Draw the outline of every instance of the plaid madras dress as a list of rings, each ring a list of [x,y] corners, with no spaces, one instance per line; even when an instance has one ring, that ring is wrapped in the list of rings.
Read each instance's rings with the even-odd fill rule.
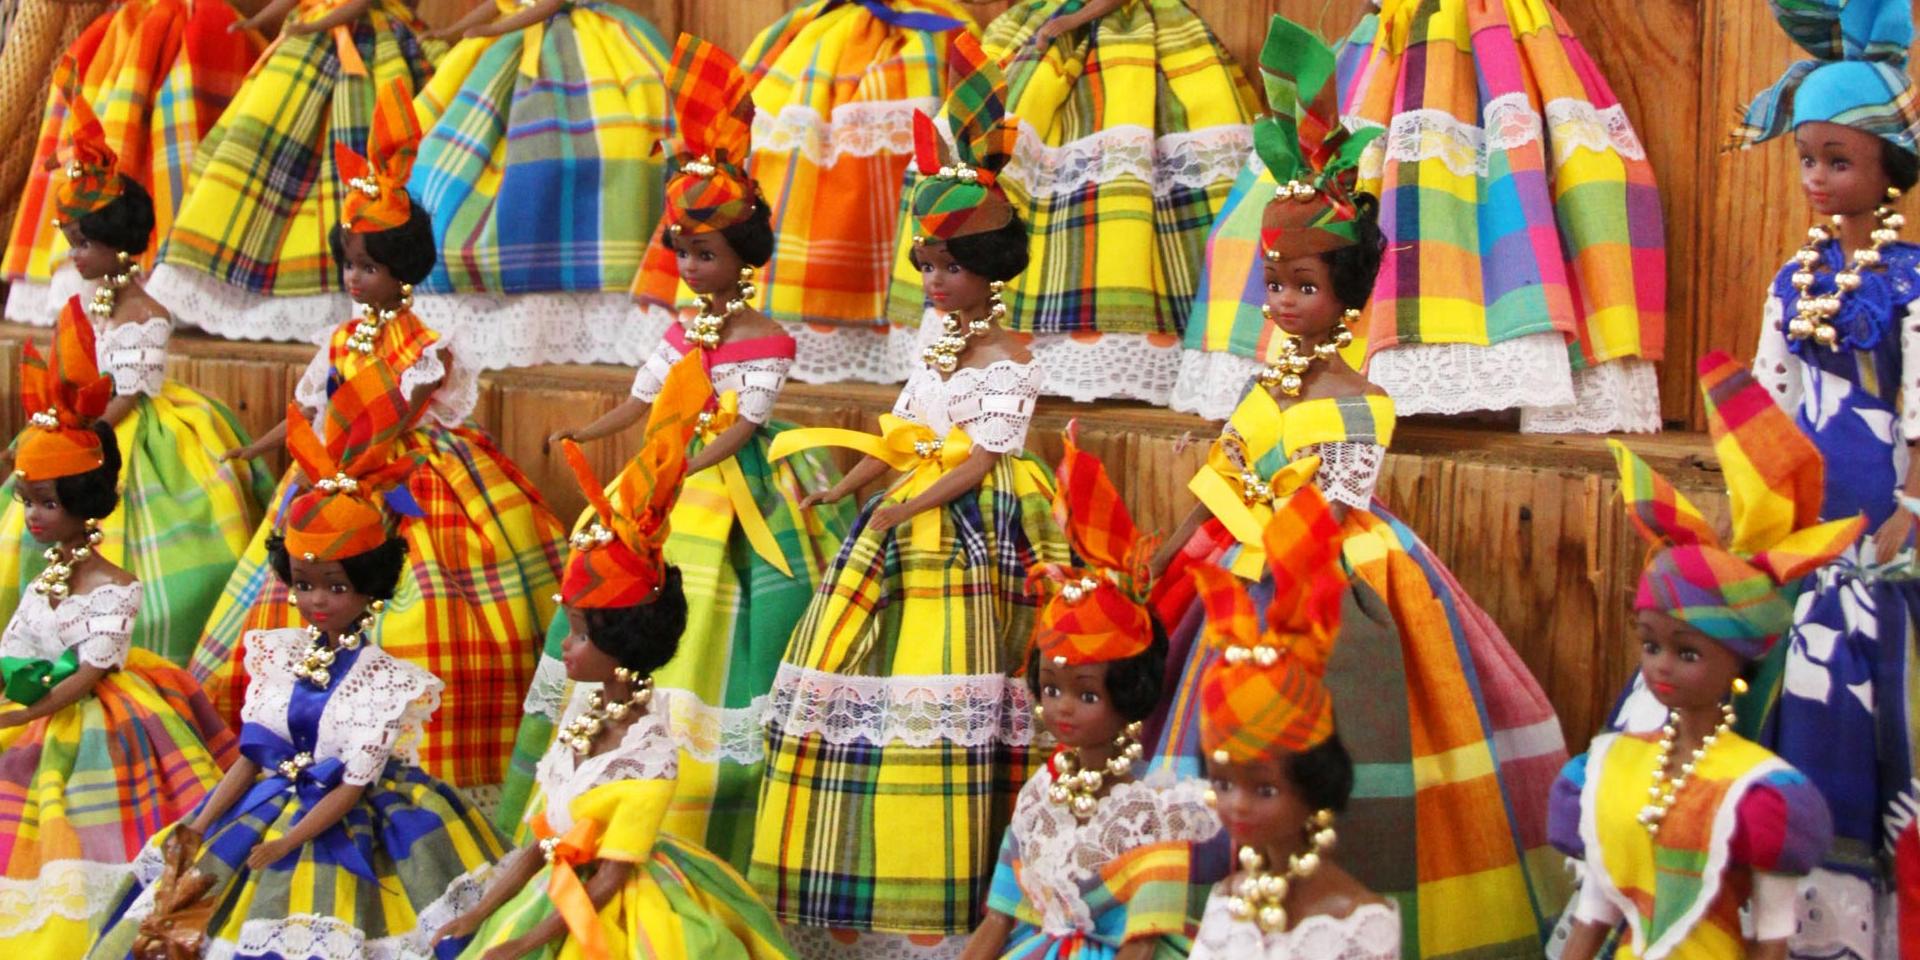
[[[1550,432],[1658,431],[1657,386],[1650,361],[1660,358],[1664,345],[1666,274],[1663,222],[1652,168],[1617,99],[1572,30],[1546,0],[1386,0],[1375,35],[1344,92],[1343,116],[1387,129],[1363,164],[1362,189],[1379,196],[1387,250],[1367,320],[1368,376],[1390,392],[1406,413],[1457,413],[1471,409],[1522,409],[1524,430]]]
[[[255,34],[227,32],[240,16],[222,0],[130,0],[96,23],[69,49],[78,93],[99,117],[120,170],[145,186],[154,199],[155,238],[165,238],[187,187],[197,148],[238,89],[263,45]],[[57,181],[47,166],[60,146],[68,110],[57,76],[39,127],[33,164],[0,268],[9,283],[46,286],[68,249],[63,236],[53,222],[52,193]],[[142,263],[151,266],[154,249],[150,248]]]
[[[501,36],[461,40],[440,61],[415,101],[424,135],[408,190],[431,216],[440,256],[417,301],[424,317],[461,334],[470,358],[485,367],[607,359],[583,345],[605,338],[595,327],[624,322],[632,305],[626,295],[661,212],[662,162],[653,150],[672,124],[664,78],[669,47],[652,24],[614,2],[569,3],[547,20]],[[499,0],[503,15],[518,11],[512,0]]]
[[[795,348],[790,337],[770,337],[731,342],[705,354],[719,406],[691,443],[689,457],[717,437],[735,416],[759,422],[761,426],[733,459],[687,477],[669,518],[664,557],[681,571],[689,618],[677,654],[653,676],[680,751],[678,786],[667,812],[666,830],[698,843],[743,871],[749,861],[765,757],[764,722],[769,694],[788,641],[846,532],[854,510],[847,502],[801,510],[798,503],[808,492],[829,489],[840,477],[823,450],[772,461],[767,454],[773,440],[793,426],[768,419]],[[555,722],[571,700],[562,657],[568,629],[565,614],[555,614],[525,710],[497,821],[504,829],[518,823],[532,788],[534,769],[552,741]],[[632,395],[649,403],[657,396],[666,371],[690,349],[677,325],[636,377]],[[782,571],[757,550],[740,517],[752,509],[789,572]]]
[[[431,73],[430,56],[443,49],[418,37],[425,29],[401,0],[375,0],[363,16],[330,32],[282,36],[270,45],[197,151],[190,187],[180,205],[149,287],[156,297],[206,330],[234,338],[312,340],[337,305],[322,306],[316,295],[337,293],[341,287],[326,236],[338,219],[343,181],[335,167],[333,144],[339,141],[365,156],[376,91],[397,78],[416,91]],[[305,0],[289,18],[303,23],[326,15],[337,0]]]
[[[172,325],[163,317],[144,322],[111,325],[99,334],[98,347],[102,371],[114,377],[117,394],[136,397],[133,408],[114,429],[122,457],[119,508],[101,521],[100,555],[138,577],[146,590],[132,629],[132,644],[184,667],[189,663],[200,635],[238,559],[262,517],[273,480],[258,461],[227,463],[221,459],[224,452],[249,442],[243,427],[225,404],[164,377],[165,345]],[[25,507],[12,495],[16,480],[10,477],[0,489],[0,543],[20,543],[24,549],[0,552],[0,614],[10,615],[46,564],[42,551],[25,539]]]
[[[383,327],[372,357],[364,360],[343,345],[354,323],[340,324],[332,344],[320,352],[296,392],[296,401],[313,408],[325,403],[328,379],[349,374],[355,363],[395,361],[403,388],[410,390],[415,377],[447,378],[429,401],[418,423],[397,441],[397,455],[416,455],[423,461],[408,485],[424,516],[404,522],[399,532],[408,542],[408,560],[396,595],[378,619],[386,650],[444,679],[449,689],[442,708],[426,726],[419,757],[426,771],[464,788],[501,784],[513,743],[520,701],[531,680],[544,625],[553,614],[564,529],[530,482],[468,418],[478,393],[472,368],[447,367],[437,337],[406,313]],[[271,518],[256,531],[209,619],[191,666],[226,716],[238,710],[247,680],[240,642],[246,631],[291,626],[296,620],[287,589],[267,565],[266,539],[275,525]],[[284,504],[290,477],[283,479],[271,502]]]
[[[1408,957],[1538,957],[1547,927],[1566,894],[1559,858],[1547,845],[1545,796],[1567,754],[1552,706],[1502,634],[1419,538],[1372,499],[1373,485],[1394,426],[1394,402],[1381,396],[1307,400],[1282,410],[1269,394],[1256,386],[1247,393],[1202,473],[1220,472],[1232,503],[1242,503],[1238,478],[1243,467],[1270,478],[1291,460],[1310,454],[1323,458],[1315,481],[1331,502],[1346,507],[1344,555],[1352,583],[1326,683],[1337,705],[1341,735],[1356,764],[1356,791],[1342,831],[1367,841],[1342,845],[1340,862],[1365,885],[1396,902],[1407,932],[1402,954]],[[1203,560],[1231,567],[1252,550],[1234,537],[1199,479],[1193,486],[1216,514],[1183,549],[1156,588],[1155,609],[1172,630],[1169,663],[1184,663],[1183,677],[1168,707],[1156,754],[1178,770],[1199,771],[1198,679],[1212,655],[1196,645],[1204,622],[1185,570]],[[1262,561],[1252,594],[1259,605],[1272,598],[1270,577]],[[1398,688],[1405,698],[1379,695]]]
[[[1051,513],[1053,478],[1043,463],[1022,451],[1041,372],[1033,363],[1001,362],[957,371],[946,381],[924,367],[908,382],[894,411],[901,437],[942,438],[949,455],[977,446],[1003,454],[979,487],[886,532],[868,526],[872,512],[937,478],[944,460],[926,460],[863,509],[795,631],[776,678],[768,723],[767,767],[749,877],[780,919],[790,924],[898,935],[958,936],[972,929],[988,889],[1000,837],[1021,787],[1036,765],[1027,691],[1018,677],[1040,600],[1026,584],[1026,569],[1035,562],[1065,562],[1071,552]]]
[[[50,607],[42,594],[31,595],[14,614],[0,640],[0,656],[46,668],[70,654],[70,662],[110,669],[84,698],[40,720],[0,730],[0,945],[24,957],[78,957],[92,940],[111,891],[148,838],[186,814],[210,791],[234,757],[235,740],[191,677],[145,650],[130,649],[128,630],[143,597],[140,583],[104,585]],[[8,689],[13,691],[15,668],[9,663]]]
[[[1255,93],[1232,55],[1184,0],[1132,0],[1093,23],[1038,46],[1032,36],[1047,20],[1076,12],[1080,0],[1025,0],[989,25],[982,46],[1004,71],[1008,84],[1007,113],[1023,120],[1021,137],[1002,179],[1030,229],[1031,267],[1008,284],[1007,303],[1014,328],[1043,336],[1034,344],[1051,392],[1082,400],[1122,397],[1165,403],[1176,376],[1180,342],[1201,269],[1205,239],[1252,144],[1249,125],[1258,108]],[[896,324],[919,325],[925,305],[919,274],[908,261],[912,226],[902,217],[893,276],[891,312]]]
[[[61,0],[19,0],[0,40],[0,129],[23,131],[37,129],[50,79],[63,54],[88,30],[98,26],[102,14],[111,10],[109,2],[66,3]],[[33,172],[37,143],[22,136],[0,151],[0,225],[12,224],[24,185]]]
[[[348,958],[395,957],[419,925],[420,912],[458,879],[498,861],[505,850],[496,830],[460,792],[420,770],[413,750],[421,725],[438,704],[443,684],[420,668],[387,653],[390,634],[374,633],[370,643],[338,651],[327,685],[320,688],[292,672],[310,646],[304,630],[291,628],[251,633],[244,644],[250,677],[238,748],[262,770],[249,790],[210,824],[193,869],[214,880],[208,895],[215,905],[206,927],[209,955],[250,960],[344,960]],[[128,879],[113,896],[102,934],[87,956],[99,960],[128,958],[139,927],[154,907],[149,892],[162,873],[165,830],[142,850]],[[337,822],[274,864],[255,871],[246,859],[264,841],[283,836],[335,787],[360,784],[365,790]]]

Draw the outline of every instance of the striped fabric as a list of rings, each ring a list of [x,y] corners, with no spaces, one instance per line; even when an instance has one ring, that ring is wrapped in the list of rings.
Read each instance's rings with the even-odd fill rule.
[[[815,0],[790,12],[757,36],[742,62],[756,82],[753,173],[772,212],[777,248],[761,274],[762,310],[778,321],[867,325],[883,323],[906,169],[912,154],[912,112],[935,113],[946,93],[948,59],[954,31],[973,31],[969,14],[957,0]]]
[[[85,698],[42,720],[0,729],[0,884],[0,945],[25,957],[79,957],[98,930],[92,915],[108,905],[99,901],[147,839],[192,810],[234,760],[235,740],[190,676],[152,654],[136,648],[122,668],[105,675]]]
[[[1361,184],[1379,197],[1388,247],[1368,319],[1370,355],[1411,344],[1497,344],[1530,334],[1557,333],[1565,339],[1574,369],[1628,357],[1659,358],[1663,349],[1666,279],[1662,219],[1652,171],[1603,76],[1560,15],[1544,0],[1385,0],[1375,47],[1347,94],[1345,114],[1389,129],[1377,145],[1383,170],[1378,184]]]
[[[428,56],[438,45],[424,45],[418,35],[424,29],[401,0],[375,0],[365,15],[334,32],[283,36],[274,42],[202,144],[194,169],[195,181],[178,210],[175,227],[159,257],[164,263],[196,271],[254,293],[287,296],[337,291],[340,283],[327,242],[327,233],[339,217],[341,192],[346,188],[335,167],[333,144],[338,141],[364,156],[376,90],[397,79],[416,91],[431,71]],[[366,73],[358,76],[340,62],[338,32],[347,32]],[[329,12],[331,0],[307,0],[291,17],[308,22]],[[240,317],[233,329],[244,332],[246,321]]]
[[[51,0],[20,0],[0,42],[0,129],[19,131],[35,130],[41,122],[51,75],[63,55],[91,31],[104,31],[105,14],[111,15],[110,3],[99,0],[70,4]],[[37,167],[33,165],[37,142],[22,136],[0,151],[0,228],[12,225],[25,182]]]
[[[1083,886],[1079,893],[1091,930],[1074,929],[1068,934],[1043,926],[1049,919],[1019,882],[1022,874],[1031,865],[1013,830],[1003,844],[987,899],[987,909],[1013,918],[1017,924],[999,956],[1001,960],[1112,960],[1124,944],[1139,940],[1153,939],[1152,960],[1171,960],[1187,956],[1197,916],[1204,906],[1208,887],[1193,882],[1192,845],[1184,840],[1144,837],[1117,859],[1082,869]],[[1042,889],[1040,896],[1057,897],[1064,891]],[[1088,844],[1096,848],[1104,838],[1093,837]],[[1155,826],[1168,830],[1169,825],[1161,821]]]
[[[988,888],[998,844],[1017,794],[1041,757],[1030,750],[1031,729],[1020,669],[1038,603],[1025,587],[1026,570],[1036,561],[1066,562],[1069,551],[1051,516],[1052,476],[1029,454],[1002,457],[978,488],[938,510],[938,547],[914,549],[906,525],[881,533],[867,527],[867,517],[892,495],[877,497],[864,509],[797,628],[775,684],[765,779],[749,877],[782,921],[809,926],[954,936],[971,930]],[[823,715],[827,704],[867,716],[852,727]]]
[[[273,481],[258,462],[225,463],[220,455],[247,442],[244,429],[230,410],[216,400],[169,379],[159,396],[141,396],[115,429],[123,460],[120,507],[100,522],[104,538],[99,548],[102,557],[133,574],[144,586],[143,600],[132,631],[133,643],[184,667],[189,663],[200,634],[255,526],[261,521]],[[39,549],[0,550],[0,615],[9,616],[46,563]],[[14,479],[0,487],[0,543],[25,543],[25,509],[13,496]]]
[[[625,291],[632,281],[661,210],[662,164],[652,150],[671,125],[663,80],[668,47],[652,24],[613,2],[572,3],[544,22],[502,36],[462,40],[442,60],[415,102],[426,134],[409,188],[432,218],[440,260],[422,289],[431,292]]]
[[[1337,725],[1356,764],[1355,805],[1343,821],[1343,832],[1404,840],[1343,852],[1342,863],[1368,887],[1396,900],[1407,931],[1403,957],[1533,956],[1566,895],[1564,871],[1546,840],[1546,793],[1566,756],[1553,707],[1499,629],[1423,542],[1376,502],[1373,510],[1349,510],[1343,523],[1345,560],[1352,583],[1342,615],[1342,633],[1324,679],[1337,707]],[[1209,520],[1162,577],[1155,599],[1161,622],[1181,625],[1173,632],[1169,663],[1185,665],[1156,752],[1177,768],[1198,770],[1198,679],[1214,655],[1196,649],[1202,621],[1183,585],[1190,565],[1210,561],[1228,567],[1243,547],[1218,520]],[[1228,425],[1246,443],[1257,474],[1273,477],[1294,453],[1315,442],[1389,443],[1392,406],[1383,398],[1306,401],[1280,412],[1265,391],[1254,390]],[[1265,581],[1250,588],[1257,605],[1267,604],[1273,589]],[[1380,697],[1380,690],[1406,690],[1406,698]]]
[[[79,94],[101,119],[106,144],[118,156],[118,169],[142,184],[153,195],[157,238],[166,237],[187,186],[197,148],[237,90],[262,46],[256,35],[227,33],[239,16],[223,0],[130,0],[96,23],[71,48]],[[65,257],[66,241],[53,222],[53,192],[59,178],[45,167],[57,154],[68,110],[57,89],[48,95],[34,150],[35,158],[0,268],[7,279],[46,283]],[[142,263],[152,264],[152,247]]]
[[[1729,146],[1744,147],[1775,137],[1810,122],[1832,122],[1869,132],[1913,152],[1920,129],[1920,99],[1907,72],[1908,50],[1915,34],[1911,4],[1894,0],[1775,0],[1770,4],[1781,27],[1815,59],[1793,63],[1778,81],[1756,97],[1729,138]]]

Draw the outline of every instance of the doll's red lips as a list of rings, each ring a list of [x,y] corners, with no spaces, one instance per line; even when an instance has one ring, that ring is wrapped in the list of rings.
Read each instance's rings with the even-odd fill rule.
[[[1672,693],[1675,689],[1673,683],[1655,682],[1650,685],[1654,692],[1664,695]]]

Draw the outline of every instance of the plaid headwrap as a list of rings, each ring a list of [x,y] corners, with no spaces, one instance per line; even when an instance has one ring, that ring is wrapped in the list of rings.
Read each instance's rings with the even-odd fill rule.
[[[1205,755],[1220,763],[1247,763],[1310,750],[1334,733],[1333,703],[1321,680],[1339,630],[1342,598],[1349,580],[1342,564],[1343,531],[1316,487],[1305,486],[1268,523],[1262,537],[1274,583],[1274,595],[1268,607],[1264,633],[1240,579],[1213,564],[1202,564],[1192,570],[1206,617],[1205,640],[1215,655],[1200,679],[1201,743]]]
[[[998,180],[999,174],[1011,160],[1019,131],[1019,118],[1007,115],[1007,81],[969,32],[955,34],[949,60],[950,90],[943,112],[953,137],[951,148],[935,129],[932,119],[917,111],[914,118],[915,164],[921,177],[910,198],[916,243],[938,242],[1004,228],[1016,215]]]
[[[24,480],[39,481],[81,474],[100,467],[104,463],[99,436],[92,429],[93,422],[103,414],[113,394],[113,379],[100,373],[96,360],[94,328],[77,296],[68,301],[57,322],[50,365],[29,340],[23,347],[20,376],[20,392],[29,423],[16,448],[15,475]]]
[[[406,186],[423,136],[406,83],[396,78],[379,91],[368,140],[368,157],[362,157],[342,141],[334,141],[335,164],[346,187],[342,202],[342,220],[353,233],[368,233],[396,229],[409,221],[411,201]]]
[[[294,404],[289,404],[286,441],[289,454],[301,473],[298,485],[289,487],[290,499],[282,511],[280,520],[288,554],[311,561],[336,561],[377,549],[389,538],[388,511],[418,515],[419,511],[402,485],[418,464],[414,455],[396,456],[396,440],[406,429],[409,404],[389,366],[376,362],[367,364],[333,391],[325,409],[327,438],[324,442]]]
[[[1907,70],[1908,49],[1913,39],[1912,11],[1908,0],[1769,0],[1777,21],[1795,42],[1817,59],[1793,63],[1780,79],[1756,97],[1729,138],[1729,148],[1747,148],[1811,122],[1833,122],[1872,133],[1909,151],[1916,151],[1916,135],[1920,135],[1920,112]]]
[[[1335,83],[1336,55],[1316,34],[1278,14],[1272,20],[1259,62],[1271,112],[1254,123],[1255,150],[1280,186],[1263,211],[1261,245],[1268,260],[1288,259],[1327,252],[1356,244],[1354,192],[1361,153],[1381,132],[1377,126],[1353,133],[1341,124]]]
[[[1065,434],[1054,499],[1054,516],[1085,568],[1057,563],[1035,564],[1029,571],[1029,583],[1055,592],[1037,618],[1033,640],[1042,657],[1061,667],[1122,660],[1143,653],[1151,644],[1154,632],[1146,600],[1152,585],[1148,567],[1156,544],[1138,531],[1100,460],[1078,448],[1072,423]]]
[[[563,440],[563,452],[594,512],[595,520],[573,535],[561,585],[561,601],[575,609],[632,607],[649,602],[665,573],[663,546],[669,532],[668,521],[686,474],[686,447],[699,427],[699,416],[712,398],[712,388],[698,350],[672,365],[650,409],[642,448],[620,476],[610,497],[576,443]]]
[[[61,60],[54,83],[63,93],[68,109],[61,149],[47,161],[47,169],[58,169],[61,175],[53,197],[57,224],[71,223],[105,207],[121,196],[124,189],[117,165],[117,156],[108,144],[102,124],[81,93],[79,71],[71,55]]]
[[[1634,609],[1659,610],[1678,618],[1749,661],[1764,655],[1778,636],[1791,626],[1799,579],[1838,555],[1859,538],[1866,521],[1860,516],[1819,523],[1824,487],[1824,463],[1818,450],[1752,377],[1726,353],[1717,351],[1700,359],[1699,370],[1717,456],[1728,486],[1734,534],[1725,546],[1702,514],[1663,477],[1618,441],[1608,441],[1621,474],[1621,491],[1634,525],[1655,550],[1641,575]]]
[[[669,154],[665,218],[668,231],[707,232],[719,231],[749,220],[758,198],[757,186],[745,169],[751,147],[751,129],[754,107],[751,96],[752,85],[732,55],[712,43],[684,33],[679,36],[665,78],[676,116],[675,138],[660,141],[660,148]]]

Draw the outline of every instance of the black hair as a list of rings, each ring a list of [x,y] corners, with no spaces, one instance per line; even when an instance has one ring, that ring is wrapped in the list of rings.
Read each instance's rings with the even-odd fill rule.
[[[338,560],[344,574],[356,592],[376,600],[390,600],[395,595],[408,552],[405,538],[395,535],[374,549]],[[283,584],[292,586],[291,558],[282,535],[274,533],[267,538],[268,562]]]
[[[666,665],[675,655],[687,622],[688,608],[679,567],[669,565],[653,599],[643,604],[611,608],[587,608],[580,611],[585,621],[589,641],[621,666],[641,675],[649,675]]]
[[[995,230],[953,238],[944,242],[948,253],[960,266],[991,281],[1009,282],[1023,273],[1029,264],[1030,251],[1027,227],[1016,213],[1006,225]],[[909,258],[915,267],[919,267],[917,256],[910,248]]]
[[[100,441],[102,462],[100,466],[82,473],[57,478],[53,481],[55,494],[65,513],[86,520],[98,520],[109,516],[117,507],[119,500],[117,487],[122,459],[114,430],[103,420],[96,420],[91,428]]]
[[[436,242],[430,215],[415,201],[409,198],[409,215],[406,223],[393,229],[361,233],[367,254],[371,259],[385,267],[400,283],[419,284],[430,275],[437,261]],[[344,240],[349,228],[343,223],[336,223],[329,233],[329,246],[337,267],[345,262]]]
[[[745,264],[758,268],[769,262],[774,251],[775,239],[771,223],[770,209],[763,200],[756,199],[754,208],[748,219],[718,231],[723,241]],[[674,233],[670,230],[661,230],[659,236],[659,243],[669,251],[674,251]]]
[[[1920,182],[1920,154],[1882,138],[1881,143],[1881,157],[1883,169],[1892,186],[1904,192],[1911,190]]]
[[[1337,813],[1344,811],[1354,788],[1354,770],[1351,758],[1336,732],[1319,745],[1289,757],[1285,766],[1287,779],[1298,791],[1304,802],[1314,810],[1329,809]]]
[[[1378,222],[1379,202],[1372,194],[1361,193],[1354,197],[1357,214],[1354,225],[1358,238],[1358,244],[1319,254],[1327,265],[1335,297],[1347,308],[1364,308],[1371,298],[1385,250],[1385,239]]]
[[[1108,662],[1105,681],[1108,694],[1116,711],[1128,721],[1144,721],[1160,707],[1164,686],[1169,643],[1166,632],[1157,616],[1150,615],[1152,639],[1146,650],[1131,657]],[[1040,695],[1040,652],[1036,645],[1029,654],[1026,672],[1026,686],[1037,702]]]
[[[139,182],[124,174],[119,174],[122,194],[101,208],[78,219],[75,224],[80,233],[89,240],[131,255],[141,255],[149,248],[156,225],[152,196]]]

